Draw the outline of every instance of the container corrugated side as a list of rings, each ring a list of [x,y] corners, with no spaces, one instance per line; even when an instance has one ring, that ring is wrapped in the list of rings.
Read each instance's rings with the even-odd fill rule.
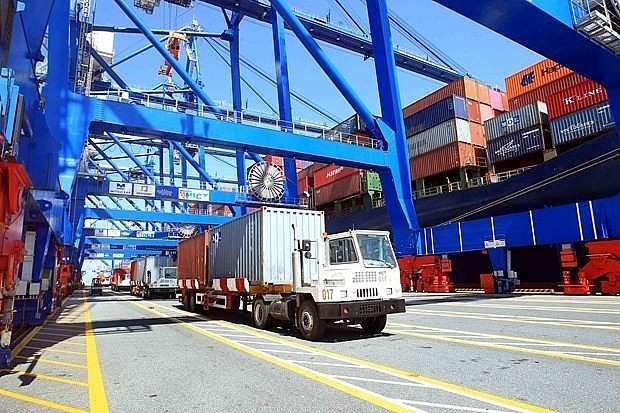
[[[547,107],[545,103],[541,102],[534,102],[523,107],[502,114],[488,120],[484,124],[486,137],[488,142],[504,136],[537,126],[544,126],[548,125]]]
[[[407,117],[425,108],[453,95],[476,101],[480,101],[478,82],[471,79],[467,78],[460,78],[415,102],[409,105],[403,109],[403,116]],[[482,103],[490,103],[486,101]]]
[[[461,119],[452,119],[447,121],[408,138],[407,139],[407,147],[409,150],[409,156],[418,156],[450,144],[457,142],[471,143],[471,132],[468,121]]]
[[[209,230],[209,279],[222,278],[245,278],[253,285],[262,285],[266,283],[279,284],[292,284],[292,255],[294,244],[294,238],[315,240],[319,240],[325,230],[323,212],[318,211],[263,207],[255,211]],[[318,271],[317,260],[304,260],[304,280],[309,283],[311,275]],[[314,257],[318,256],[317,243],[312,243]],[[292,228],[295,224],[295,235]]]
[[[177,249],[177,275],[178,279],[198,279],[201,284],[207,284],[207,274],[208,254],[207,252],[209,232],[203,232],[193,237],[179,242]]]
[[[482,147],[486,147],[486,140],[483,125],[479,123],[469,122],[471,141],[472,144]]]
[[[508,101],[506,92],[501,91],[493,89],[490,89],[489,93],[490,95],[490,106],[494,109],[504,111],[508,110],[507,100]]]
[[[517,158],[535,152],[542,152],[544,148],[544,132],[540,126],[532,128],[495,139],[488,143],[487,151],[490,162],[493,164]]]
[[[362,191],[362,184],[361,173],[358,173],[339,180],[332,183],[315,189],[314,194],[314,201],[316,206],[321,206],[350,196],[359,195]]]
[[[468,119],[472,122],[482,123],[481,122],[481,113],[480,108],[481,104],[478,102],[467,99],[469,100],[466,101],[467,105],[467,113]]]
[[[492,106],[481,104],[480,106],[480,110],[481,122],[482,124],[486,121],[494,117],[495,115],[494,110]]]
[[[587,80],[588,79],[576,73],[574,73],[547,84],[517,97],[510,98],[508,102],[511,110],[515,109],[536,101],[541,101],[545,102],[547,98],[553,94],[574,86]]]
[[[414,135],[448,120],[452,118],[457,118],[468,119],[468,113],[466,101],[464,98],[457,96],[451,96],[409,116],[404,119],[406,135],[408,137]]]
[[[603,103],[571,114],[551,121],[551,134],[553,145],[560,145],[588,137],[613,128],[615,125],[611,108],[609,103]]]
[[[587,108],[608,101],[607,93],[604,87],[592,81],[588,80],[577,85],[559,92],[548,97],[546,101],[548,107],[549,119],[555,119]]]
[[[133,281],[138,281],[141,275],[141,262],[143,267],[144,259],[140,260],[132,261],[130,265],[130,269],[131,279]]]
[[[313,176],[313,180],[315,188],[317,188],[347,177],[354,174],[359,173],[359,169],[334,165],[329,165],[325,167],[314,172]]]
[[[506,78],[506,86],[509,99],[512,99],[565,77],[573,73],[571,70],[556,62],[546,58],[545,60],[518,72]]]
[[[410,167],[413,180],[427,177],[466,166],[475,166],[477,160],[474,146],[467,143],[458,142],[452,144],[410,159]]]

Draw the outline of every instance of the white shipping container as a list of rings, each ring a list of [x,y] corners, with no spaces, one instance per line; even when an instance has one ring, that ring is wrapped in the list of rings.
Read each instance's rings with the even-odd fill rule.
[[[144,264],[140,265],[141,272],[139,281],[142,281],[146,283],[151,283],[157,281],[160,275],[160,268],[165,267],[170,267],[174,266],[172,258],[167,256],[150,256],[142,259],[144,260]],[[150,272],[150,279],[149,276],[149,270]]]
[[[308,239],[314,241],[320,240],[325,230],[323,212],[318,211],[265,207],[209,230],[208,269],[209,281],[218,278],[247,278],[251,285],[276,284],[281,285],[293,283],[292,254],[294,250],[294,239]],[[316,259],[304,259],[303,282],[310,282],[311,276],[318,272],[318,264]],[[317,243],[312,241],[312,256],[317,259],[319,252]]]
[[[458,118],[449,120],[408,138],[407,140],[409,153],[409,157],[415,157],[445,146],[458,142],[471,143],[472,139],[469,121]]]
[[[484,122],[485,134],[488,142],[495,139],[515,133],[526,129],[530,129],[534,127],[546,127],[549,125],[547,105],[543,102],[537,101],[516,109],[501,114]]]

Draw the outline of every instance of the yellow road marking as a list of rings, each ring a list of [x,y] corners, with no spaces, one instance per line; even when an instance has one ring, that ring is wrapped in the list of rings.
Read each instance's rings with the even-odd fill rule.
[[[87,369],[87,367],[88,366],[71,363],[54,360],[35,357],[29,356],[28,357],[22,356],[16,356],[13,358],[17,359],[21,359],[25,360],[29,362],[40,362],[50,364],[54,364],[83,369]]]
[[[43,335],[47,336],[58,337],[66,339],[77,338],[84,338],[85,336],[83,333],[79,335],[63,334],[48,333],[40,331],[38,334],[39,335]]]
[[[43,325],[36,327],[26,336],[18,343],[12,351],[13,357],[11,358],[14,358],[20,354],[23,350],[23,349],[33,338],[35,336],[39,333],[39,330],[46,324],[44,323]]]
[[[449,392],[495,405],[516,410],[520,412],[553,412],[550,410],[516,401],[426,377],[367,361],[334,353],[314,347],[289,341],[284,339],[266,334],[259,331],[239,326],[223,321],[215,321],[199,315],[176,309],[172,309],[156,303],[149,304],[179,313],[223,325],[239,331],[247,333],[270,340],[286,344],[292,347],[321,354],[333,359],[369,367],[377,371],[389,374],[405,380],[427,384]],[[378,395],[382,399],[376,399],[374,394],[369,398],[364,398],[365,394],[356,392],[352,393],[348,391],[347,387],[356,387],[313,371],[252,349],[219,336],[140,304],[127,298],[128,302],[145,310],[174,321],[183,326],[222,343],[283,367],[343,391],[387,409],[392,410],[378,403],[386,399]],[[336,384],[341,383],[348,386],[343,389],[329,383],[332,382]],[[391,399],[387,399],[391,403],[396,403],[396,408],[402,405]],[[409,411],[411,406],[405,406]]]
[[[459,318],[478,319],[488,321],[493,321],[508,322],[530,324],[548,325],[560,327],[583,328],[619,331],[620,327],[597,325],[584,325],[588,323],[611,324],[616,324],[618,323],[586,321],[582,320],[578,321],[569,319],[555,319],[549,318],[527,317],[529,319],[522,319],[517,316],[505,315],[500,315],[489,313],[476,313],[452,312],[425,310],[407,310],[407,313],[414,314],[420,314],[453,318]],[[536,321],[532,319],[547,320],[555,320],[553,321]]]
[[[45,375],[37,373],[32,373],[24,371],[18,370],[0,369],[0,372],[3,372],[13,374],[17,374],[30,377],[42,379],[50,381],[60,382],[62,383],[75,385],[84,387],[88,387],[87,383],[63,378]]]
[[[88,413],[87,411],[63,405],[45,400],[12,392],[6,390],[0,389],[0,395],[8,397],[30,403],[66,412],[73,413]]]
[[[457,306],[477,308],[486,308],[509,309],[527,310],[538,311],[561,312],[592,313],[593,314],[612,314],[610,315],[620,314],[620,310],[589,308],[585,308],[557,306],[532,306],[524,305],[502,304],[477,304],[464,302],[460,303],[446,302],[438,302],[437,304],[449,306]]]
[[[50,348],[45,348],[30,346],[24,346],[25,349],[38,350],[36,351],[51,352],[67,354],[82,355],[86,355],[86,353],[82,352],[76,352],[67,350],[63,350]]]
[[[78,343],[66,341],[49,340],[37,338],[36,337],[29,340],[32,341],[42,342],[66,345],[85,346],[86,346],[86,343]]]
[[[387,329],[383,332],[394,334],[404,335],[453,343],[470,345],[480,347],[526,353],[551,357],[588,362],[613,366],[620,367],[620,361],[609,360],[605,359],[600,359],[593,357],[589,357],[555,352],[517,347],[515,347],[508,345],[488,343],[472,341],[457,338],[436,336],[427,334],[417,333],[399,330],[393,330]]]
[[[400,327],[405,327],[421,329],[432,331],[451,333],[466,335],[474,335],[483,338],[506,339],[517,341],[548,344],[565,347],[571,347],[583,349],[598,350],[608,352],[616,352],[620,353],[620,348],[616,348],[572,343],[538,339],[493,334],[476,332],[465,330],[458,330],[425,326],[390,322],[389,325]]]
[[[107,413],[109,410],[99,362],[95,338],[92,326],[90,313],[86,293],[84,293],[83,301],[84,303],[84,316],[86,328],[87,354],[88,377],[89,401],[90,411],[96,413]]]
[[[166,315],[156,310],[146,307],[131,300],[127,299],[127,301],[143,309],[159,316],[170,320],[199,334],[203,335],[228,346],[274,364],[303,376],[324,384],[341,391],[385,409],[394,412],[409,412],[418,410],[404,404],[393,401],[386,397],[350,384],[310,369],[292,363],[287,361],[251,348],[247,346],[199,328],[171,316]]]

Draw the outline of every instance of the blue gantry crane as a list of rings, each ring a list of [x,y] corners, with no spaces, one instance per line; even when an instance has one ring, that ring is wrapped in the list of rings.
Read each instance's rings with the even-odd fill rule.
[[[79,282],[81,265],[87,256],[120,259],[174,249],[175,237],[194,231],[197,226],[217,225],[250,207],[267,203],[299,205],[295,175],[296,159],[375,170],[379,173],[393,230],[394,244],[399,256],[438,255],[468,250],[488,249],[498,276],[498,286],[511,290],[510,248],[539,243],[567,243],[618,237],[618,197],[480,220],[451,223],[440,227],[419,229],[412,197],[408,159],[396,73],[396,66],[446,82],[464,74],[456,68],[393,48],[386,0],[366,0],[371,35],[344,29],[325,20],[292,11],[283,0],[206,1],[223,9],[227,27],[223,33],[204,33],[192,25],[180,29],[191,48],[184,68],[167,47],[172,33],[150,30],[133,7],[122,0],[113,2],[135,27],[95,26],[90,0],[13,1],[2,2],[2,16],[8,16],[0,42],[0,94],[2,114],[0,217],[5,227],[0,253],[2,284],[1,357],[8,363],[14,302],[20,302],[20,320],[28,324],[40,324],[71,286]],[[612,40],[591,28],[599,17],[581,1],[520,0],[434,0],[491,29],[606,86],[617,119],[619,64]],[[291,30],[362,120],[370,138],[362,140],[313,125],[293,121],[284,30]],[[252,18],[271,24],[277,75],[278,103],[276,117],[242,111],[239,35],[241,20]],[[210,97],[200,78],[194,45],[202,37],[228,42],[233,109],[220,108]],[[317,39],[374,60],[381,110],[377,119],[322,50]],[[114,68],[149,48],[155,49],[183,82],[182,86],[164,84],[154,90],[137,90],[123,81]],[[89,32],[109,31],[140,33],[150,43],[120,61],[110,62],[96,50]],[[231,192],[222,180],[207,173],[209,155],[233,160],[237,175]],[[263,163],[262,155],[284,156],[283,169]],[[111,78],[114,85],[95,80],[94,63]],[[100,229],[84,225],[95,220],[109,220],[115,228]],[[248,158],[257,164],[256,181],[247,181]],[[157,1],[137,0],[141,8],[153,11]],[[222,215],[207,213],[209,204],[226,207]],[[132,144],[150,149],[148,153],[134,153]],[[48,62],[44,77],[37,64]]]

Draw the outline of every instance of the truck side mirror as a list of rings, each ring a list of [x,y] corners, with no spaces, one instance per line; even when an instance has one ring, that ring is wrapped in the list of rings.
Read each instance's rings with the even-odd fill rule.
[[[311,240],[307,240],[307,239],[301,241],[301,251],[311,251]]]

